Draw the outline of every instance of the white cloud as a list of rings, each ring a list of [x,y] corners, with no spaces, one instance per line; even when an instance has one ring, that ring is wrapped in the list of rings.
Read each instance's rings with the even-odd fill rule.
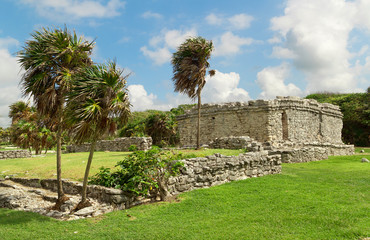
[[[195,29],[186,30],[186,31],[175,30],[171,30],[163,29],[160,35],[153,37],[149,40],[149,45],[155,49],[151,50],[146,46],[140,48],[141,52],[147,57],[151,59],[156,65],[162,65],[165,63],[170,61],[172,55],[170,50],[174,50],[189,37],[194,37],[198,34]]]
[[[215,47],[214,56],[230,56],[240,54],[242,51],[242,47],[245,46],[252,44],[255,41],[251,38],[243,38],[233,34],[232,32],[225,32],[221,37],[217,38],[214,42]]]
[[[228,73],[224,73],[217,71],[215,75],[211,77],[208,74],[206,77],[206,83],[202,91],[202,102],[207,103],[235,102],[236,101],[246,101],[250,100],[248,92],[243,89],[238,87],[240,81],[240,77],[238,73],[232,72]]]
[[[275,58],[292,59],[296,58],[296,56],[294,52],[287,48],[284,48],[279,46],[275,46],[274,48],[273,46],[273,51],[271,55],[271,56]]]
[[[128,86],[129,96],[130,102],[132,106],[132,111],[142,111],[150,109],[163,110],[168,110],[172,107],[171,106],[170,104],[164,104],[158,103],[157,98],[157,96],[153,94],[152,93],[148,94],[143,85],[130,85]]]
[[[150,11],[147,11],[145,12],[141,15],[144,19],[161,19],[163,16],[161,14]]]
[[[118,0],[109,0],[105,5],[100,2],[102,1],[92,0],[84,0],[80,1],[72,0],[62,0],[64,1],[56,0],[22,0],[22,2],[36,8],[36,10],[40,15],[54,20],[63,21],[75,20],[85,18],[108,18],[118,16],[122,13],[119,12],[125,7],[125,2]]]
[[[290,69],[288,63],[283,63],[279,66],[275,67],[269,67],[265,68],[257,74],[257,83],[263,90],[259,97],[263,99],[273,99],[277,96],[302,96],[302,91],[298,87],[291,83],[290,82],[287,86],[284,82],[289,75]]]
[[[8,117],[9,109],[9,105],[15,102],[20,99],[21,93],[18,87],[19,82],[21,76],[20,67],[17,61],[16,57],[12,56],[9,51],[8,48],[19,45],[19,43],[17,40],[9,37],[5,38],[0,38],[0,126],[5,127],[9,126],[10,120]]]
[[[240,79],[240,75],[234,72],[228,73],[224,73],[217,71],[213,78],[208,75],[206,77],[206,83],[201,93],[202,99],[202,103],[216,103],[225,102],[246,101],[250,100],[248,92],[243,89],[238,87]],[[176,107],[181,104],[187,104],[197,102],[197,100],[193,101],[185,94],[173,93],[167,94],[165,102],[162,102],[157,99],[157,96],[152,93],[148,93],[145,89],[143,85],[130,85],[128,86],[130,102],[132,105],[132,111],[141,111],[149,109],[166,110]]]
[[[357,28],[364,29],[370,29],[370,18],[368,13],[370,9],[369,1],[363,0],[352,1],[338,0],[326,0],[328,1],[314,0],[309,1],[303,0],[288,0],[285,9],[285,15],[280,17],[276,17],[271,20],[271,28],[279,34],[274,39],[283,39],[282,46],[278,46],[274,47],[272,56],[280,58],[288,58],[293,59],[294,66],[305,74],[306,80],[308,82],[306,92],[309,93],[319,91],[350,92],[358,90],[358,77],[355,69],[351,66],[350,61],[353,57],[365,54],[368,46],[364,46],[358,53],[351,53],[348,49],[348,42],[349,36],[353,29]],[[277,43],[278,41],[271,41],[269,43]]]
[[[145,56],[149,58],[153,61],[155,65],[162,65],[167,62],[170,61],[171,57],[171,53],[167,47],[159,48],[158,48],[154,50],[150,50],[145,46],[144,46],[140,48],[141,51],[144,55]]]
[[[207,23],[211,25],[222,25],[224,21],[223,17],[219,16],[215,15],[217,14],[212,13],[205,17]]]
[[[230,30],[240,30],[244,29],[249,28],[254,18],[251,16],[243,13],[241,14],[237,14],[227,18],[222,15],[217,15],[213,13],[212,13],[205,17],[206,22],[211,25],[220,26]]]
[[[231,26],[235,29],[244,29],[249,28],[251,23],[254,18],[252,16],[245,14],[238,14],[233,16],[229,18],[228,19],[228,20]]]
[[[7,38],[0,38],[0,48],[8,48],[14,46],[18,46],[20,44],[18,40],[15,39],[10,37],[5,37]]]

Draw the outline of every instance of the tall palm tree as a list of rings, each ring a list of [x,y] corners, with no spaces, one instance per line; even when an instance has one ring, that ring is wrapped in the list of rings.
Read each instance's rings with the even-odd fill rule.
[[[93,65],[84,69],[85,70],[75,76],[72,90],[68,95],[67,114],[67,120],[71,127],[72,137],[77,143],[81,143],[85,141],[91,141],[90,151],[84,177],[83,186],[80,203],[77,205],[76,210],[83,208],[90,205],[86,198],[87,183],[90,169],[96,144],[96,142],[107,134],[111,134],[115,132],[118,124],[121,125],[126,123],[130,114],[130,107],[126,85],[126,80],[129,75],[123,75],[123,71],[117,67],[115,62],[108,62],[107,64]]]
[[[174,74],[173,79],[175,87],[175,92],[185,93],[192,99],[198,98],[198,115],[197,138],[197,149],[200,149],[200,124],[201,92],[206,82],[205,79],[206,72],[209,65],[208,61],[211,55],[213,48],[213,43],[201,37],[196,37],[194,38],[189,38],[177,48],[177,52],[173,53],[172,59],[173,71]],[[212,77],[215,73],[214,70],[208,71]]]
[[[71,34],[66,27],[63,29],[50,29],[44,28],[31,34],[32,39],[27,41],[22,50],[18,52],[19,62],[25,71],[21,81],[24,96],[32,96],[33,100],[38,112],[42,116],[49,119],[49,127],[55,127],[57,134],[57,170],[58,192],[58,201],[54,208],[60,210],[60,206],[67,198],[63,191],[61,176],[61,144],[62,134],[64,127],[64,109],[66,93],[71,89],[71,77],[80,70],[83,66],[91,64],[90,55],[95,42],[89,42],[77,36],[75,32]]]

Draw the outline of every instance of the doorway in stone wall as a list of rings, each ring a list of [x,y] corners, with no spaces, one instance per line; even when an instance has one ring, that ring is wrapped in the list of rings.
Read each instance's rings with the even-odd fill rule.
[[[288,140],[288,118],[286,113],[285,110],[282,114],[282,128],[283,140]]]

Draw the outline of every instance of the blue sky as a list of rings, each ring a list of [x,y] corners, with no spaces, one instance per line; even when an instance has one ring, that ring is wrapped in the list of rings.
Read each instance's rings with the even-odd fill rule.
[[[133,110],[157,109],[166,110],[183,103],[191,103],[187,97],[173,92],[171,57],[177,46],[188,37],[199,35],[213,41],[215,47],[210,63],[217,72],[213,78],[207,77],[207,82],[202,95],[203,102],[247,101],[251,99],[272,99],[276,96],[294,95],[303,97],[310,93],[326,91],[339,92],[364,92],[370,84],[370,0],[364,0],[262,0],[258,1],[236,0],[223,1],[219,0],[79,0],[0,0],[0,126],[9,126],[8,106],[21,98],[19,84],[22,72],[17,62],[16,52],[20,50],[32,32],[43,27],[67,27],[90,40],[96,39],[96,46],[92,55],[94,62],[103,62],[110,59],[116,59],[119,66],[133,73],[128,79],[128,87]]]

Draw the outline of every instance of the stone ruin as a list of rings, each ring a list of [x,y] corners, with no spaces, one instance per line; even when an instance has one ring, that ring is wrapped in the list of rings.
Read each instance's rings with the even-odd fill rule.
[[[0,159],[17,158],[27,158],[31,157],[31,152],[28,150],[8,150],[4,151],[0,151]]]
[[[342,117],[339,107],[329,104],[321,104],[314,100],[302,99],[295,97],[280,97],[271,101],[260,100],[243,103],[207,104],[202,105],[201,130],[201,143],[212,148],[241,149],[248,151],[238,156],[225,156],[218,154],[212,156],[183,159],[184,166],[179,175],[169,178],[166,184],[168,196],[175,195],[195,189],[205,188],[230,181],[281,173],[281,162],[305,162],[325,159],[332,155],[350,155],[354,153],[354,145],[344,145],[341,139]],[[127,193],[117,189],[111,189],[92,185],[88,186],[88,195],[94,206],[77,213],[70,215],[68,210],[79,200],[71,195],[72,201],[65,206],[66,211],[61,213],[46,211],[44,206],[50,206],[51,202],[29,209],[30,199],[45,199],[47,189],[56,192],[56,180],[26,179],[13,178],[8,180],[0,180],[0,207],[5,207],[37,212],[52,217],[69,220],[94,216],[117,209],[123,209],[143,203],[157,201],[157,198],[136,198]],[[178,118],[178,124],[180,136],[180,144],[184,147],[194,146],[196,142],[197,109],[193,109]],[[123,139],[117,139],[113,141],[100,141],[97,151],[126,151],[130,145],[137,145],[140,150],[148,150],[151,146],[151,139],[139,138],[130,141]],[[67,194],[77,194],[82,187],[81,183],[65,181],[63,185]],[[89,144],[69,147],[68,152],[89,151]],[[25,189],[21,186],[37,187],[35,189]],[[15,190],[20,192],[19,196],[14,194]],[[24,192],[34,194],[25,196]]]
[[[139,150],[145,150],[143,151],[150,149],[152,146],[152,138],[150,137],[124,137],[120,138],[117,138],[113,140],[101,140],[97,142],[95,149],[95,151],[129,151],[130,146],[135,145],[138,151]],[[89,152],[90,150],[90,143],[82,143],[84,144],[76,145],[71,145],[67,146],[66,151],[67,153],[82,152]]]
[[[258,151],[267,150],[282,154],[282,162],[301,162],[324,159],[331,155],[350,155],[354,153],[354,145],[344,145],[341,139],[342,121],[343,116],[338,106],[326,103],[320,103],[312,99],[302,99],[298,97],[278,97],[274,100],[257,100],[246,102],[238,102],[218,104],[203,104],[201,110],[201,144],[216,148],[232,148],[237,149],[244,148],[250,151]],[[196,145],[196,139],[197,109],[193,108],[177,118],[181,145],[187,147]]]

